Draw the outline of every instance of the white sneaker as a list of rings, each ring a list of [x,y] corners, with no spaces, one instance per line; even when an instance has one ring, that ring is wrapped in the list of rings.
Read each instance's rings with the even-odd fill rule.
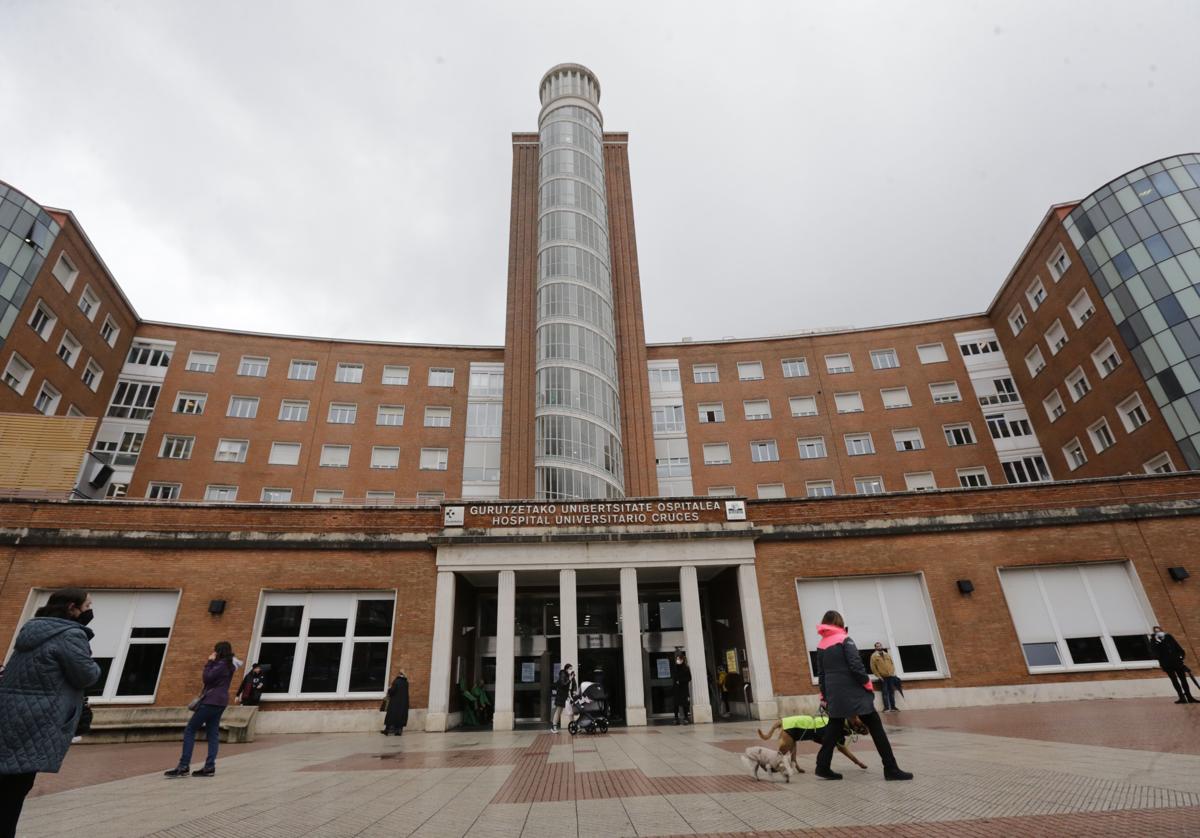
[[[71,740],[71,744],[76,744],[82,741],[83,736],[74,736]]]
[[[558,727],[552,725],[551,730],[552,733],[557,733],[558,731]]]

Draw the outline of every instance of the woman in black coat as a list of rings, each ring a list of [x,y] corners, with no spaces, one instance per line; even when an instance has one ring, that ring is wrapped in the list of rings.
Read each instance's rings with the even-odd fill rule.
[[[401,669],[387,693],[388,700],[385,718],[385,728],[382,732],[386,735],[402,735],[403,729],[408,724],[409,708],[409,684],[405,673]]]
[[[856,646],[847,634],[842,616],[836,611],[827,611],[817,629],[822,638],[816,656],[820,691],[828,707],[829,721],[816,762],[815,775],[823,779],[840,780],[842,775],[830,770],[832,755],[847,719],[857,715],[868,729],[883,763],[885,780],[910,780],[914,775],[899,768],[881,721],[875,710],[871,680]]]

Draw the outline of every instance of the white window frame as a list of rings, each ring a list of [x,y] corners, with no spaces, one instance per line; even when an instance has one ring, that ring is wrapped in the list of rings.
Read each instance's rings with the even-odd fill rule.
[[[289,488],[271,487],[264,487],[260,493],[260,502],[276,504],[281,503],[292,503],[293,490]],[[279,494],[279,498],[274,496]]]
[[[425,447],[420,449],[419,470],[444,471],[448,470],[449,449],[445,448],[439,448]]]
[[[1106,378],[1118,369],[1123,361],[1111,337],[1105,339],[1091,354],[1092,361],[1101,379]],[[1116,363],[1110,366],[1106,362],[1110,357],[1116,359]]]
[[[860,390],[851,392],[835,393],[835,407],[838,414],[859,413],[865,410]],[[854,406],[854,400],[857,400],[857,407]],[[843,405],[848,405],[844,410]]]
[[[789,410],[792,417],[809,417],[819,415],[819,404],[816,396],[794,396],[789,398]],[[798,409],[798,404],[806,406],[811,404],[811,410],[802,408]]]
[[[960,402],[962,401],[961,391],[956,380],[939,382],[931,382],[929,385],[931,397],[934,404],[944,404]],[[953,395],[948,394],[939,396],[936,388],[941,388],[946,389],[953,388]]]
[[[920,363],[924,365],[948,362],[948,355],[942,342],[936,342],[918,345],[917,350]]]
[[[891,431],[897,452],[905,452],[920,451],[926,449],[921,430],[916,427],[911,428],[895,429]]]
[[[24,395],[33,376],[34,370],[33,366],[17,353],[13,352],[6,365],[3,377],[6,384],[20,395]],[[19,375],[14,372],[14,368],[21,374]]]
[[[298,466],[302,454],[303,444],[298,442],[272,441],[268,459],[268,465],[289,466]]]
[[[55,415],[62,398],[61,392],[48,381],[44,381],[34,399],[34,409],[46,416],[51,416]],[[43,408],[43,399],[45,400]]]
[[[357,416],[357,403],[347,403],[331,402],[327,412],[326,424],[352,425],[356,424]]]
[[[934,475],[932,471],[904,473],[906,491],[914,492],[927,491],[934,491],[938,489]]]
[[[451,367],[430,367],[428,370],[428,387],[454,387],[455,369]]]
[[[363,363],[355,362],[337,362],[335,369],[334,383],[361,384],[363,380],[364,372],[364,367]]]
[[[806,493],[806,497],[811,498],[828,497],[832,497],[836,495],[836,488],[833,480],[815,480],[813,481],[806,481],[805,485]]]
[[[1069,338],[1060,318],[1056,319],[1046,331],[1044,334],[1044,339],[1052,355],[1056,355],[1063,350],[1069,341]]]
[[[1026,290],[1025,295],[1033,311],[1036,311],[1044,303],[1047,298],[1047,293],[1043,282],[1039,277],[1035,277]]]
[[[426,406],[424,412],[423,427],[430,427],[447,428],[451,427],[452,417],[452,408],[445,406]]]
[[[731,449],[729,443],[722,442],[720,443],[705,443],[703,446],[703,461],[705,466],[718,465],[726,465],[731,463]],[[717,455],[716,458],[710,458],[710,452]],[[717,453],[723,449],[723,456]]]
[[[407,386],[409,382],[410,367],[406,365],[384,365],[381,377],[381,384],[388,386]]]
[[[813,460],[826,458],[828,455],[826,444],[823,436],[797,438],[798,454],[800,460]]]
[[[693,382],[697,384],[719,383],[720,379],[719,374],[719,368],[717,364],[693,364]]]
[[[1097,454],[1102,453],[1116,445],[1116,439],[1106,417],[1102,417],[1087,427],[1088,436]]]
[[[974,431],[972,423],[968,422],[962,422],[960,423],[950,423],[942,426],[944,437],[948,447],[959,447],[977,444],[978,438]],[[969,437],[969,441],[959,442],[954,441],[957,431],[966,430],[966,436]]]
[[[1067,270],[1071,266],[1072,262],[1063,244],[1059,243],[1046,265],[1054,283],[1058,283]]]
[[[1039,345],[1034,345],[1030,351],[1025,355],[1025,362],[1031,378],[1036,378],[1046,367],[1046,362]]]
[[[756,489],[756,494],[759,499],[768,499],[785,498],[787,497],[784,483],[773,483],[771,484],[757,484]]]
[[[723,407],[723,402],[707,402],[697,404],[698,420],[700,424],[717,424],[725,422],[725,415]]]
[[[884,406],[885,410],[894,410],[908,408],[912,406],[911,396],[906,385],[889,388],[881,388],[880,391],[881,400]],[[889,394],[902,394],[903,398],[889,398]],[[889,404],[889,400],[893,402]]]
[[[301,359],[291,359],[289,363],[288,380],[307,381],[315,381],[317,377],[319,369],[319,362],[315,360]]]
[[[1163,473],[1175,473],[1177,470],[1168,452],[1164,451],[1144,463],[1143,468],[1144,472],[1148,474]]]
[[[204,500],[211,502],[236,502],[238,490],[238,486],[226,484],[208,484],[205,489]],[[233,493],[228,497],[224,497],[223,495],[230,493]]]
[[[956,476],[958,479],[960,488],[979,488],[986,487],[991,485],[990,477],[985,467],[966,467],[956,469]],[[982,477],[982,482],[977,481],[978,477]]]
[[[872,434],[867,432],[844,434],[844,442],[848,456],[864,456],[876,454]]]
[[[193,350],[189,352],[187,363],[186,362],[185,371],[207,374],[215,373],[219,362],[220,353],[214,352]]]
[[[1076,328],[1082,328],[1083,325],[1094,316],[1096,309],[1090,298],[1086,289],[1081,289],[1068,306],[1069,313]]]
[[[249,440],[245,439],[220,438],[214,452],[214,461],[218,462],[237,463],[245,463],[248,457]],[[222,457],[222,446],[227,443],[242,444],[233,452],[234,457]]]
[[[344,501],[345,495],[344,490],[336,489],[315,489],[313,496],[312,503],[317,504],[330,504]]]
[[[94,358],[89,358],[81,373],[81,379],[86,387],[93,392],[98,392],[99,385],[104,373],[103,368],[96,362]],[[89,381],[89,373],[91,377]]]
[[[1013,335],[1018,336],[1028,323],[1023,307],[1018,303],[1012,310],[1008,316],[1008,322]]]
[[[59,253],[51,272],[55,278],[67,292],[72,291],[74,285],[79,275],[80,271],[64,250]]]
[[[781,368],[784,379],[803,377],[808,377],[810,373],[806,357],[800,356],[789,358],[781,359]]]
[[[767,440],[755,440],[750,442],[751,463],[779,462],[779,452],[777,442],[773,439]],[[768,455],[764,458],[760,458],[758,454],[763,454]]]
[[[38,299],[27,321],[31,329],[45,342],[49,341],[58,322],[58,317],[44,300]]]
[[[1149,423],[1151,416],[1139,393],[1135,392],[1117,404],[1117,412],[1127,433],[1132,433],[1141,427]],[[1133,421],[1140,414],[1141,421]]]
[[[843,374],[852,373],[854,369],[852,357],[850,353],[831,353],[824,356],[826,368],[828,374]],[[840,360],[844,358],[844,363]]]
[[[352,445],[348,444],[335,444],[327,443],[322,445],[319,463],[319,467],[326,468],[349,468],[352,451]],[[340,455],[344,452],[344,462],[340,462],[343,458]],[[339,455],[335,457],[334,454]]]
[[[293,422],[307,422],[309,418],[310,406],[309,400],[291,399],[282,399],[280,405],[280,409],[278,415],[278,421]],[[299,411],[303,414],[299,416],[284,415],[295,411]]]
[[[371,454],[370,468],[375,469],[399,469],[400,447],[396,446],[373,446]]]
[[[239,361],[237,375],[243,377],[264,378],[268,375],[270,359],[268,356],[264,356],[242,355]]]
[[[146,498],[156,500],[179,500],[182,489],[182,483],[172,482],[151,481],[147,486]]]
[[[256,419],[260,402],[259,397],[238,395],[231,395],[227,408],[226,418],[251,419]]]
[[[90,285],[85,285],[78,302],[78,308],[89,322],[94,322],[100,309],[101,301],[98,295],[91,289]]]
[[[1061,396],[1057,388],[1054,388],[1043,400],[1043,406],[1051,423],[1055,422],[1066,413],[1066,405]]]
[[[100,334],[103,340],[111,347],[115,347],[116,342],[121,330],[114,319],[109,315],[106,316],[100,330]]]
[[[163,434],[158,455],[162,459],[185,460],[190,460],[194,448],[195,436],[172,434]]]
[[[737,363],[738,377],[739,381],[756,381],[765,379],[764,369],[761,361],[743,361]]]
[[[755,399],[753,400],[743,400],[744,417],[746,421],[757,421],[768,420],[772,418],[770,403],[769,399]]]
[[[1063,455],[1069,470],[1073,472],[1084,466],[1088,463],[1088,458],[1084,449],[1077,435],[1062,447]]]
[[[854,477],[855,490],[855,494],[860,495],[874,495],[887,493],[882,476],[877,475],[875,476]],[[870,489],[869,491],[863,491],[864,487]],[[874,490],[877,484],[878,490]]]
[[[203,393],[184,391],[178,391],[172,406],[172,412],[181,415],[203,415],[206,408],[207,398],[207,393]],[[195,409],[183,409],[189,406]]]
[[[404,405],[389,405],[379,404],[377,408],[376,425],[387,427],[400,427],[404,425],[405,413],[405,409]],[[385,416],[397,418],[399,421],[391,422],[387,422],[381,421]]]
[[[1090,394],[1092,388],[1084,370],[1079,366],[1065,377],[1065,381],[1069,394],[1073,402],[1077,403]],[[1076,385],[1080,383],[1084,384],[1084,390],[1082,393],[1078,392]]]
[[[893,348],[880,349],[870,350],[869,353],[873,369],[877,370],[894,369],[901,367],[897,351]],[[883,361],[887,363],[879,363]]]
[[[59,359],[70,368],[73,369],[81,356],[82,352],[82,345],[69,330],[64,330],[56,354]],[[63,349],[66,346],[68,350],[67,357],[63,357]]]

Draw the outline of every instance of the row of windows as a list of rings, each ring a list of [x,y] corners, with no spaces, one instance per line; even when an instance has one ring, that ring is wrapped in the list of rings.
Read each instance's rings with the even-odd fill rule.
[[[1149,414],[1139,394],[1135,392],[1117,404],[1116,409],[1127,434],[1131,434],[1150,421]],[[1100,454],[1118,443],[1107,418],[1103,416],[1086,428],[1086,438],[1090,440],[1095,453]],[[1072,472],[1087,464],[1088,458],[1078,436],[1062,447],[1063,454],[1069,468]]]
[[[912,407],[911,397],[907,386],[880,389],[880,394],[883,407],[888,410]],[[795,396],[787,398],[791,417],[809,417],[819,415],[819,401],[817,396]],[[930,385],[931,398],[934,404],[961,402],[961,395],[956,381],[934,383]],[[772,419],[771,403],[769,399],[742,400],[745,420],[752,421]],[[701,424],[722,423],[726,417],[723,402],[704,402],[696,404],[698,419]],[[834,393],[835,406],[838,413],[857,413],[865,410],[861,392]],[[676,409],[678,417],[678,427],[661,429],[656,426],[655,431],[683,430],[682,405],[665,406]]]
[[[358,503],[377,506],[392,505],[398,501],[394,490],[367,490],[362,497],[347,499],[343,489],[316,489],[313,493],[311,503]],[[230,503],[239,501],[240,487],[235,484],[209,484],[205,486],[204,501]],[[157,481],[148,484],[146,498],[157,500],[177,500],[181,497],[183,484]],[[267,503],[293,503],[294,491],[287,487],[263,487],[260,492],[257,501]],[[445,500],[445,493],[438,491],[416,492],[415,499],[416,504],[438,504]],[[118,491],[108,493],[110,498],[126,497],[127,484],[112,484]]]
[[[854,372],[854,364],[850,352],[824,355],[826,370],[830,375]],[[921,364],[933,364],[949,361],[943,343],[932,343],[916,346]],[[784,378],[807,377],[810,373],[807,357],[800,356],[781,360],[781,371]],[[895,349],[869,350],[872,368],[878,370],[898,368],[900,363]],[[693,364],[693,382],[699,384],[720,382],[719,366],[715,363]],[[764,367],[761,361],[736,362],[738,379],[742,381],[764,380],[765,376]]]
[[[59,256],[51,272],[67,292],[71,292],[80,272],[65,250]],[[101,306],[101,300],[90,285],[85,284],[76,303],[77,307],[90,322],[96,322]],[[110,314],[106,314],[99,331],[101,336],[109,345],[114,347],[120,330]],[[43,334],[39,328],[35,327],[44,340],[49,338],[49,334]],[[39,307],[43,304],[39,300]]]
[[[24,395],[33,378],[34,366],[14,351],[5,367],[3,374],[3,381],[18,394]],[[53,415],[60,393],[47,379],[43,384],[38,396],[35,400],[35,408],[48,415]],[[104,371],[94,359],[89,359],[81,371],[80,378],[89,389],[96,393]],[[60,346],[59,357],[72,369],[78,359],[79,347],[78,343],[74,343],[73,348]],[[64,337],[64,343],[70,337],[68,332]]]
[[[192,372],[213,373],[217,371],[220,356],[218,352],[202,351],[191,351],[185,369]],[[239,376],[263,378],[267,376],[270,362],[270,357],[245,355],[240,357],[237,372]],[[316,360],[292,359],[289,364],[288,380],[316,381],[319,364]],[[333,380],[338,383],[363,383],[364,364],[355,362],[337,362]],[[404,386],[409,383],[410,367],[405,365],[383,365],[380,382],[384,385]],[[430,387],[454,387],[455,368],[429,367],[427,382]]]
[[[159,457],[164,459],[187,460],[192,459],[196,437],[188,435],[164,434],[159,448]],[[219,438],[212,459],[217,462],[246,463],[251,440],[242,439]],[[294,466],[299,464],[303,446],[300,442],[271,442],[268,465]],[[342,468],[350,466],[352,446],[348,444],[323,444],[321,448],[319,466]],[[370,468],[394,469],[399,467],[401,449],[397,446],[371,446]],[[442,471],[447,469],[449,454],[448,448],[420,448],[419,469]]]
[[[985,467],[968,467],[956,470],[959,488],[974,488],[992,485]],[[927,491],[939,488],[931,471],[904,473],[905,491]],[[837,496],[836,481],[832,479],[805,480],[803,495],[812,498]],[[863,495],[880,494],[886,491],[883,478],[877,475],[853,478],[855,494]],[[761,499],[790,497],[784,483],[756,484],[757,497]],[[717,497],[739,496],[735,485],[708,486],[707,495]]]

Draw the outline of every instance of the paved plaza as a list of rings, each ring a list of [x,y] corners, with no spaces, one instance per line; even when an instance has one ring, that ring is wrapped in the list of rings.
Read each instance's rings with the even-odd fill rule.
[[[752,780],[738,758],[743,747],[759,743],[751,723],[621,730],[593,737],[538,732],[407,733],[400,739],[365,733],[262,737],[251,745],[223,746],[216,778],[164,779],[160,771],[173,765],[179,746],[169,743],[76,746],[59,776],[40,776],[22,822],[21,836],[279,836],[471,836],[528,836],[602,838],[613,836],[827,836],[1198,835],[1200,831],[1200,706],[1176,706],[1166,697],[1160,700],[1102,701],[898,713],[887,718],[900,764],[918,775],[912,783],[885,783],[869,738],[850,746],[870,767],[864,772],[835,754],[834,768],[845,773],[843,782],[821,782],[811,775],[814,746],[801,745],[801,764],[809,772],[791,779]]]

